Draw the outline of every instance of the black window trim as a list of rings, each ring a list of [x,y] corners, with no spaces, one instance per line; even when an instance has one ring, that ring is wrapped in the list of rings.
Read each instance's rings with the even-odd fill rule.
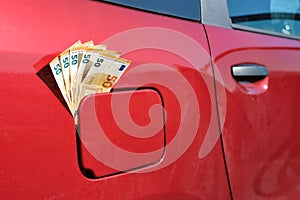
[[[256,28],[248,26],[237,24],[232,23],[231,27],[236,30],[245,31],[261,34],[262,34],[266,35],[271,36],[289,39],[300,40],[300,36],[290,35],[285,34],[277,32],[267,30],[263,29]]]
[[[300,40],[300,36],[290,35],[285,34],[266,30],[238,24],[233,23],[229,15],[229,12],[227,0],[201,0],[200,4],[201,6],[201,22],[204,24],[222,27],[231,29],[236,30],[251,32],[270,36],[274,36],[282,38],[292,39],[296,40]]]
[[[238,16],[233,16],[232,15],[231,20],[233,24],[242,22],[253,21],[263,20],[274,19],[288,19],[295,20],[293,19],[300,20],[300,16],[299,14],[287,13],[277,12],[279,13],[274,12],[276,13],[268,13],[254,14]]]

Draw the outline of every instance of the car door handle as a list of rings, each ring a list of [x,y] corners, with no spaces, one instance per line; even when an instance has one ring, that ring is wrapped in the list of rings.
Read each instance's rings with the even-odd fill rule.
[[[262,80],[268,76],[268,69],[265,67],[260,65],[250,64],[240,64],[242,65],[238,65],[232,66],[231,70],[233,78],[237,81],[240,82],[252,82],[250,83],[256,82]]]

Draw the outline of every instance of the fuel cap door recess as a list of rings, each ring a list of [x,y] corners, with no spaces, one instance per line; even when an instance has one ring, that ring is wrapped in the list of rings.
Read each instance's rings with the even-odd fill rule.
[[[78,111],[77,141],[79,165],[83,174],[89,178],[98,178],[112,176],[118,174],[136,170],[156,164],[161,160],[164,154],[166,141],[165,140],[164,115],[163,102],[161,96],[156,90],[147,88],[148,89],[128,90],[121,90],[108,93],[96,94],[88,96],[81,101]]]

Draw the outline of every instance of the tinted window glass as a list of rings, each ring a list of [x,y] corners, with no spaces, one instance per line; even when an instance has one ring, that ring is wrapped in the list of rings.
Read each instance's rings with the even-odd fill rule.
[[[132,7],[141,9],[160,13],[179,17],[194,20],[200,20],[200,0],[106,0],[106,1],[124,5]]]
[[[228,0],[229,15],[231,16],[232,23],[251,27],[264,30],[275,32],[282,34],[294,36],[300,36],[300,4],[299,0],[248,0],[244,1],[238,0]]]

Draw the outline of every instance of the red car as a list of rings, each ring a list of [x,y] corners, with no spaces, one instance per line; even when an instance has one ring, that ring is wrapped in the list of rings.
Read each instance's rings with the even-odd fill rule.
[[[1,0],[0,12],[1,108],[0,115],[0,199],[191,199],[298,199],[300,194],[300,107],[298,102],[300,85],[300,40],[299,1],[261,0],[242,1],[234,0],[150,0],[118,0],[96,1],[81,0],[67,1],[27,1]],[[110,49],[121,52],[123,57],[133,62],[111,92],[86,96],[79,105],[77,126],[72,116],[51,89],[55,86],[50,74],[43,70],[52,57],[78,40],[105,44]]]

